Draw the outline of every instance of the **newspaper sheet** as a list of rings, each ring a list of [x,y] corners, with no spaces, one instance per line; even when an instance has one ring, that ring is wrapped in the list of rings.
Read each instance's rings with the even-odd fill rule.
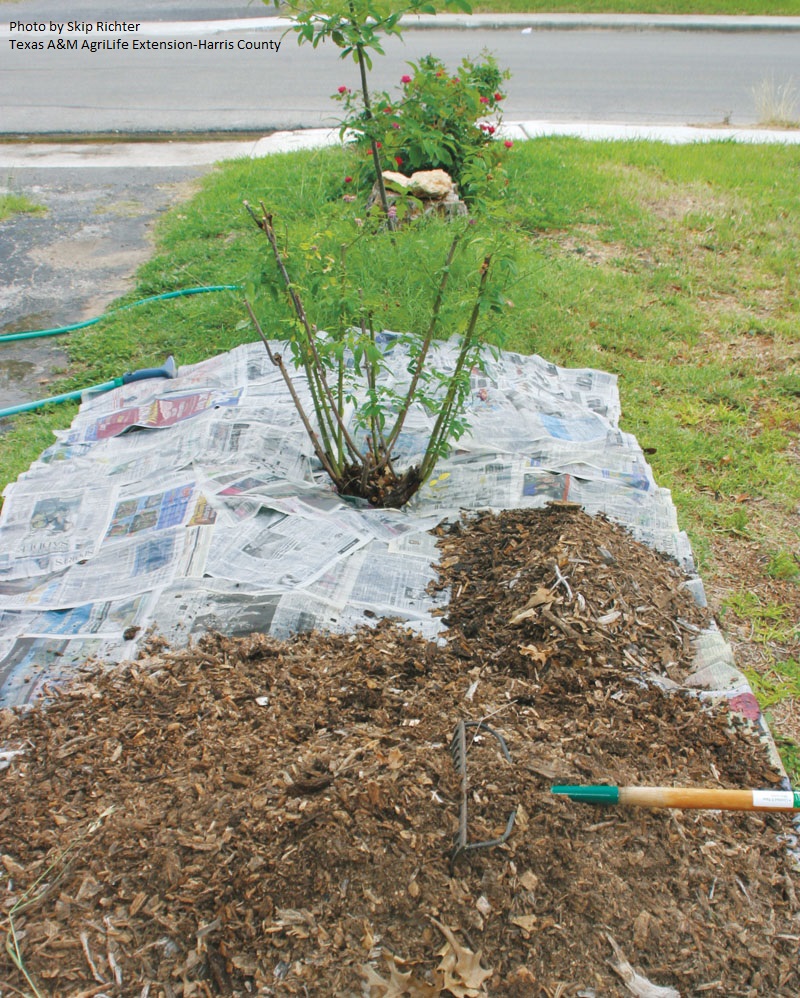
[[[0,523],[0,706],[28,703],[50,685],[71,675],[89,655],[113,662],[134,657],[150,631],[180,645],[211,629],[234,635],[259,631],[283,637],[314,627],[344,630],[389,616],[434,639],[442,626],[432,611],[446,604],[447,594],[429,592],[437,554],[430,528],[467,510],[542,506],[552,499],[567,499],[628,526],[636,537],[672,555],[692,572],[692,554],[667,490],[659,488],[635,438],[619,429],[620,406],[615,377],[599,370],[565,370],[538,357],[487,349],[471,375],[468,429],[404,510],[379,510],[337,496],[320,468],[284,384],[259,342],[179,370],[177,378],[141,381],[86,398],[71,427],[6,492]],[[411,410],[399,441],[402,458],[410,463],[421,456],[434,416],[420,408]],[[378,338],[387,353],[383,381],[399,389],[408,382],[408,354],[402,338],[388,331]],[[736,688],[741,676],[705,649],[703,682],[715,688]],[[458,344],[437,343],[429,360],[442,370],[453,369]],[[308,387],[299,371],[294,380],[300,397],[308,404]],[[696,579],[692,588],[702,600],[702,584]]]

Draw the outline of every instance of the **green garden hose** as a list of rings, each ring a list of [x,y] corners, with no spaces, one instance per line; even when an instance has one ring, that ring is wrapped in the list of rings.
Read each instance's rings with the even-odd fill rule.
[[[178,290],[148,297],[132,303],[118,307],[100,316],[78,323],[66,326],[43,330],[15,333],[0,336],[0,343],[17,341],[64,334],[86,328],[98,323],[104,319],[123,311],[153,302],[200,294],[233,290],[240,290],[241,285],[218,285],[214,286],[204,286]]]
[[[79,400],[86,393],[90,392],[94,394],[107,391],[134,382],[154,378],[167,378],[171,379],[177,377],[177,369],[174,359],[171,355],[161,368],[149,368],[127,373],[108,381],[47,398],[6,408],[0,410],[0,418],[36,410],[52,404],[73,400]]]

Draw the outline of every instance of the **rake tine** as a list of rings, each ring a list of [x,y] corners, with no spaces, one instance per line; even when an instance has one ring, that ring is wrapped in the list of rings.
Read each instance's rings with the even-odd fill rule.
[[[512,761],[506,742],[501,735],[482,721],[466,721],[460,720],[456,726],[450,746],[450,751],[455,767],[461,778],[461,799],[459,813],[458,831],[455,836],[454,846],[450,859],[450,871],[452,875],[457,859],[467,851],[497,846],[507,841],[514,827],[517,809],[512,809],[508,818],[505,831],[500,837],[472,843],[468,842],[468,811],[467,796],[468,792],[466,728],[471,727],[486,731],[496,739],[504,757],[508,762]]]

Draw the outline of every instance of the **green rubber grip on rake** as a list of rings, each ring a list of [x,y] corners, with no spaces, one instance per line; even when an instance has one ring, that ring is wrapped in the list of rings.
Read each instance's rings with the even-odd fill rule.
[[[593,804],[614,805],[619,804],[619,786],[601,786],[557,785],[551,787],[551,793],[567,796],[574,801]]]

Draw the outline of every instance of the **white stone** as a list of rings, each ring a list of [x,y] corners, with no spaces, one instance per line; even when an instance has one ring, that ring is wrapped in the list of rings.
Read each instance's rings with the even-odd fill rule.
[[[455,191],[455,185],[451,177],[443,170],[437,169],[430,171],[418,171],[411,175],[411,192],[419,197],[439,200],[443,199]]]
[[[406,191],[423,200],[442,200],[446,198],[456,196],[456,186],[452,179],[446,171],[439,169],[428,171],[417,171],[409,177],[401,173],[386,170],[382,172],[385,186],[389,189],[401,192]]]
[[[412,179],[400,173],[386,170],[381,172],[384,180],[384,185],[388,188],[404,191],[409,189],[413,183]]]

